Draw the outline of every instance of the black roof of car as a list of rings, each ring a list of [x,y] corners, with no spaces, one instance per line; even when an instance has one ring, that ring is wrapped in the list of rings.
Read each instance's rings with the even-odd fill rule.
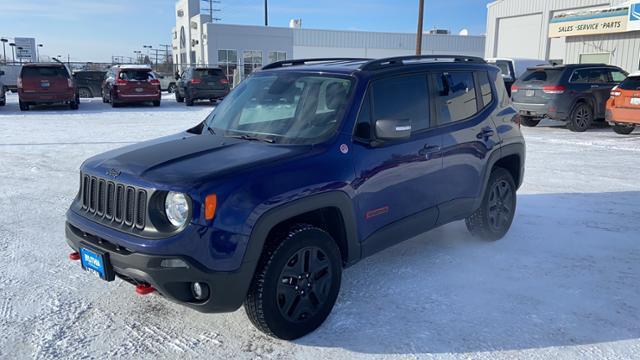
[[[535,66],[527,68],[527,70],[552,70],[575,69],[582,68],[601,67],[617,69],[621,69],[619,67],[602,63],[589,63],[587,64],[572,64],[550,65],[543,65]]]

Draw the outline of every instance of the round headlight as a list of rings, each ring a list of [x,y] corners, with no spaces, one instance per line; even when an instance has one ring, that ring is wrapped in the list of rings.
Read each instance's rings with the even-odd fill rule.
[[[177,228],[181,227],[185,224],[188,219],[189,213],[189,202],[185,194],[181,193],[173,192],[169,192],[166,197],[165,202],[165,211],[167,218],[171,224]]]

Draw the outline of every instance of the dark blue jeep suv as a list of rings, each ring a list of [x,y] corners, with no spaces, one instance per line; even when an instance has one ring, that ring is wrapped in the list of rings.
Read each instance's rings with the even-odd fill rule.
[[[185,132],[109,151],[86,160],[81,167],[79,192],[67,214],[66,235],[73,252],[69,258],[80,261],[83,268],[110,282],[117,277],[133,284],[140,295],[157,291],[162,296],[202,312],[231,312],[243,305],[253,325],[268,334],[283,339],[295,339],[316,329],[327,318],[338,296],[343,269],[376,252],[444,224],[464,218],[470,233],[488,241],[503,238],[512,222],[516,205],[516,192],[522,182],[526,148],[520,131],[519,116],[511,105],[498,69],[477,58],[453,56],[423,56],[380,59],[321,59],[280,61],[264,67],[235,88],[203,122]]]

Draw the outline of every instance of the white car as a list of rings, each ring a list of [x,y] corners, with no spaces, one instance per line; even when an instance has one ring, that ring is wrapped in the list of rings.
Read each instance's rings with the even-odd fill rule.
[[[1,70],[0,71],[0,106],[5,106],[6,104],[6,89],[2,80],[4,79],[2,79],[5,74],[5,72]]]

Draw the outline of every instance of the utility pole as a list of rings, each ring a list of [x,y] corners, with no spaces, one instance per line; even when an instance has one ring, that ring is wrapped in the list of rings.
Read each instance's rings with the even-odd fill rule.
[[[12,61],[14,65],[15,63],[15,48],[16,44],[14,43],[9,43],[10,46],[12,50],[12,59],[13,59]]]
[[[39,49],[36,49],[37,53],[37,61],[39,64],[40,60],[40,51]],[[37,46],[38,48],[42,48],[43,46],[43,44],[37,44]]]
[[[422,49],[423,27],[424,5],[424,0],[419,0],[419,8],[418,27],[417,31],[416,48],[416,55],[418,56],[422,55]]]
[[[169,53],[169,49],[172,48],[172,45],[160,44],[159,45],[159,46],[165,49],[165,62],[169,62],[168,60],[170,57]]]
[[[264,15],[265,27],[269,26],[268,25],[268,0],[264,0]]]
[[[158,54],[163,50],[159,49],[151,49],[155,54],[155,65],[156,71],[158,67],[157,68],[158,60]]]
[[[221,0],[200,0],[208,4],[208,8],[203,9],[204,11],[208,11],[210,16],[211,22],[223,20],[220,18],[214,17],[213,14],[215,12],[219,12],[222,10],[219,8],[215,8],[214,5],[215,4],[221,5]]]

